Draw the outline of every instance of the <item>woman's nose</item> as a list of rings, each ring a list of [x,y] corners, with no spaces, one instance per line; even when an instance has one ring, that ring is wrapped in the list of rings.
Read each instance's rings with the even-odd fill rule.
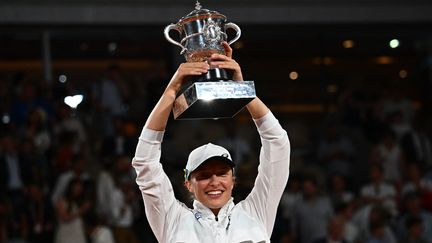
[[[211,176],[210,179],[210,184],[217,184],[219,181],[218,176],[217,178],[217,174],[216,176],[215,174]]]

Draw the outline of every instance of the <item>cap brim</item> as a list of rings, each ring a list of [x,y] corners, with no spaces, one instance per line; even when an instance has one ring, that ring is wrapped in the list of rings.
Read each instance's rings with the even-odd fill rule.
[[[233,161],[226,157],[222,156],[215,156],[211,157],[202,162],[196,169],[197,169],[206,162],[210,161],[211,160],[219,160],[227,162],[231,167],[235,167],[235,165]]]
[[[205,160],[196,168],[192,171],[188,172],[187,176],[186,174],[186,179],[189,179],[190,175],[196,170],[198,169],[204,164],[209,161],[213,160],[217,160],[226,162],[231,168],[233,168],[235,167],[235,163],[233,161],[226,157],[222,156],[214,156]]]

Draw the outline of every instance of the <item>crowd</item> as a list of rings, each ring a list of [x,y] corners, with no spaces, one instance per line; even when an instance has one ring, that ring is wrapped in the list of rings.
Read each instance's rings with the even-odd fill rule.
[[[141,195],[135,183],[135,174],[130,164],[147,109],[138,110],[139,115],[131,113],[131,104],[139,103],[144,97],[133,95],[135,91],[122,76],[119,66],[111,65],[102,79],[81,87],[59,83],[49,84],[32,80],[21,73],[0,81],[0,113],[2,117],[0,135],[0,242],[95,242],[156,242],[145,218]],[[432,242],[432,148],[426,115],[397,89],[383,90],[373,95],[365,91],[346,89],[335,103],[338,109],[324,116],[324,122],[305,121],[280,114],[282,124],[288,132],[292,145],[292,164],[288,185],[282,198],[272,238],[274,242],[316,243],[321,242],[409,243]],[[184,168],[187,155],[183,153],[200,144],[211,141],[229,149],[236,164],[237,183],[234,192],[236,202],[243,199],[252,187],[259,145],[251,131],[254,125],[235,119],[228,122],[206,121],[170,122],[176,129],[169,129],[163,145],[170,154],[162,154],[162,162],[168,175],[180,185],[184,178],[178,172]],[[75,94],[78,90],[86,96],[84,102],[74,109],[64,104],[63,97]],[[185,188],[174,188],[177,197],[183,201],[191,201]],[[147,102],[152,106],[156,102],[150,98]],[[152,89],[154,82],[148,82],[148,88]],[[148,98],[155,91],[148,90]]]

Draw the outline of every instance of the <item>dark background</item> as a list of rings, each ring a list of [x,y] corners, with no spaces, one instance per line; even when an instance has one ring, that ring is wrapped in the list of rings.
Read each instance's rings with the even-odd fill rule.
[[[377,224],[372,218],[364,226],[353,217],[343,218],[344,225],[351,224],[358,228],[357,242],[370,242],[380,236],[376,228],[385,229],[385,237],[394,236],[392,241],[382,238],[382,242],[406,242],[411,225],[406,224],[407,218],[421,218],[422,234],[432,233],[431,199],[432,189],[431,113],[432,85],[432,3],[426,0],[406,1],[313,0],[303,1],[201,1],[204,7],[221,12],[242,29],[241,39],[232,45],[235,59],[240,63],[245,79],[255,81],[258,96],[270,107],[290,136],[292,146],[290,182],[276,221],[272,242],[304,242],[301,231],[298,201],[315,202],[331,201],[332,216],[321,216],[325,228],[331,217],[341,217],[341,205],[350,205],[355,215],[368,207],[379,208],[380,216]],[[146,222],[141,198],[125,160],[130,162],[141,129],[149,113],[183,57],[179,55],[180,50],[166,41],[163,35],[163,28],[193,10],[194,1],[161,1],[153,2],[129,0],[67,1],[44,1],[0,2],[0,74],[1,156],[0,242],[52,242],[61,222],[58,215],[57,202],[52,197],[62,175],[69,174],[85,180],[82,198],[71,200],[79,205],[88,200],[93,207],[81,216],[89,243],[95,226],[105,225],[112,230],[118,242],[126,239],[119,236],[119,226],[98,210],[97,192],[103,170],[115,183],[114,190],[121,191],[134,216],[125,234],[133,234],[141,242],[153,242],[154,238]],[[189,151],[202,143],[212,142],[225,144],[238,162],[235,201],[243,199],[251,188],[255,177],[259,147],[259,139],[247,112],[242,111],[235,118],[215,121],[170,121],[163,144],[162,162],[180,200],[190,204],[190,199],[183,187],[182,171]],[[385,175],[389,165],[377,152],[388,134],[395,134],[390,151],[397,154],[394,165],[400,176],[396,178],[383,178],[395,191],[385,196],[366,196],[361,190],[370,183],[369,170],[375,165],[382,165]],[[121,114],[115,114],[101,103],[97,88],[104,79],[117,79],[116,87],[127,110]],[[11,188],[11,164],[5,161],[12,154],[16,155],[21,184]],[[83,102],[75,109],[70,109],[62,103],[65,96],[84,95]],[[422,214],[411,213],[406,203],[411,197],[419,200]],[[332,182],[335,175],[341,176],[347,185],[339,194]],[[316,192],[310,201],[305,187],[311,177],[316,183]],[[423,139],[425,145],[417,147],[409,137],[413,134]],[[396,213],[386,204],[386,200],[394,201]],[[400,43],[396,48],[389,47],[394,38]],[[419,171],[417,177],[410,173],[412,167]],[[340,194],[353,196],[348,200],[339,198]],[[417,185],[409,192],[409,183]],[[432,235],[423,240],[430,242]]]

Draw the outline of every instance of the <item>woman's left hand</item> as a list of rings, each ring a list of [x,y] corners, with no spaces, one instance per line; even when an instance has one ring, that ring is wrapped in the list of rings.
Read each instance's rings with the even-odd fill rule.
[[[210,58],[210,66],[214,66],[232,71],[233,75],[232,79],[235,81],[243,81],[243,78],[240,66],[233,58],[232,60],[232,49],[228,44],[227,42],[223,42],[223,46],[225,50],[226,54],[226,55],[217,54],[213,54]]]

